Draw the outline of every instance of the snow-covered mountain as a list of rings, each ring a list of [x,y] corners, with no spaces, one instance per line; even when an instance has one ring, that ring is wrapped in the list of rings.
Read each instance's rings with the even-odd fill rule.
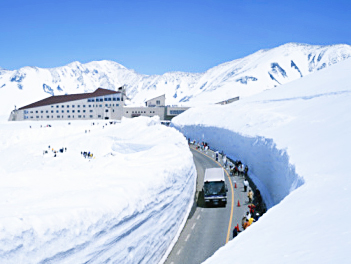
[[[99,87],[115,90],[122,85],[126,85],[128,97],[132,99],[131,104],[142,104],[145,100],[166,93],[167,104],[176,104],[193,105],[213,103],[238,96],[246,97],[302,77],[343,60],[351,56],[351,46],[347,45],[317,46],[293,43],[289,43],[270,50],[261,50],[249,56],[216,66],[203,73],[172,72],[161,75],[143,75],[112,61],[96,61],[84,64],[74,62],[62,67],[47,69],[32,67],[26,67],[13,71],[6,70],[0,68],[0,114],[6,115],[13,109],[14,105],[22,106],[49,96],[76,93],[92,92]]]

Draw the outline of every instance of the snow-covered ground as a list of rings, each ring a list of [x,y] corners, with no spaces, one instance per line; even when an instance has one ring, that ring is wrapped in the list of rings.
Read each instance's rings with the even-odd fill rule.
[[[264,216],[207,260],[205,264],[233,263],[351,263],[348,254],[351,247],[351,227],[349,223],[351,213],[348,209],[351,202],[351,179],[350,175],[351,141],[351,60],[349,59],[331,67],[276,88],[225,106],[217,106],[193,108],[173,119],[172,124],[186,135],[198,141],[208,142],[211,147],[221,150],[234,159],[240,159],[249,166],[251,176],[263,193],[264,198],[270,209]]]
[[[192,205],[195,187],[196,173],[191,154],[184,136],[176,130],[161,125],[156,117],[152,118],[123,119],[121,123],[111,125],[101,121],[94,121],[57,122],[6,122],[3,117],[0,126],[0,263],[158,263],[171,245],[182,227]],[[83,158],[81,151],[93,152],[93,158]],[[68,148],[65,152],[54,155],[51,149]],[[48,154],[42,154],[47,150]]]

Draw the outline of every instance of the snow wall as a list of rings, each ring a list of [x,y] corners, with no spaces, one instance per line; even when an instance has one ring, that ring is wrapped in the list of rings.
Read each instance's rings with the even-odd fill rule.
[[[103,128],[103,124],[91,126],[89,122],[72,122],[71,126],[64,122],[55,122],[50,128],[44,127],[45,122],[6,122],[0,125],[0,133],[3,137],[0,141],[0,181],[0,263],[129,263],[158,263],[171,249],[183,227],[193,204],[196,184],[196,169],[192,159],[192,155],[182,134],[160,124],[159,120],[147,118],[137,118]],[[48,142],[53,146],[63,146],[68,146],[68,152],[59,153],[57,157],[42,154],[43,146],[47,149]],[[79,153],[83,149],[93,150],[96,159],[87,160]],[[84,133],[88,128],[91,133]]]
[[[240,160],[249,167],[249,175],[260,191],[266,204],[267,208],[270,208],[278,203],[294,190],[304,184],[304,179],[295,172],[295,167],[289,163],[289,157],[285,150],[277,149],[276,145],[272,139],[266,138],[260,136],[254,137],[248,137],[224,128],[199,125],[186,125],[182,126],[172,123],[171,125],[183,133],[188,138],[197,142],[207,142],[210,148],[215,150],[222,151],[230,158],[234,160]]]

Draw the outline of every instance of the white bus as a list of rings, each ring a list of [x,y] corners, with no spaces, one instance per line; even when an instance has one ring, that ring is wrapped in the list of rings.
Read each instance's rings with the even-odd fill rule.
[[[222,205],[226,206],[227,200],[227,194],[228,190],[225,181],[224,171],[223,168],[207,168],[205,172],[203,190],[205,204],[206,206],[210,204],[215,205],[224,204]]]

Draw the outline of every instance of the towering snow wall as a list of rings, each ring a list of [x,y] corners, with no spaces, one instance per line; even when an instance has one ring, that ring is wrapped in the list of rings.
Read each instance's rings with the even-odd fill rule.
[[[239,133],[223,128],[211,126],[195,125],[187,125],[183,126],[175,124],[172,124],[186,136],[199,142],[203,141],[208,143],[210,147],[223,152],[229,157],[235,160],[240,160],[249,167],[249,175],[254,182],[261,191],[264,199],[268,208],[273,206],[278,203],[292,191],[301,186],[304,182],[303,178],[296,173],[294,166],[289,163],[289,157],[285,150],[278,149],[276,145],[272,139],[262,137],[262,136],[251,137],[242,135]]]

